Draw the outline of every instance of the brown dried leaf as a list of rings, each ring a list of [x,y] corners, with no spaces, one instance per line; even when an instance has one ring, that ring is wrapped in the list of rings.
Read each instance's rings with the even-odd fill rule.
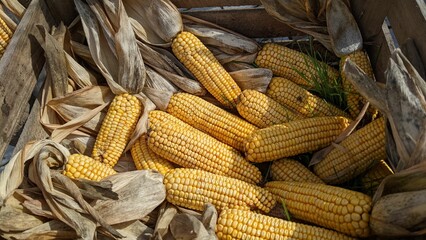
[[[114,225],[113,227],[120,233],[124,236],[123,240],[150,240],[152,236],[153,230],[141,222],[139,221],[130,221],[132,222],[127,222]],[[102,236],[98,236],[98,239],[103,240],[103,239],[107,240],[112,239],[107,237],[100,235]]]
[[[73,229],[68,226],[64,223],[57,220],[53,220],[43,224],[20,233],[6,234],[2,236],[8,239],[22,240],[33,239],[41,239],[46,240],[53,239],[51,240],[58,239],[76,239],[79,237]]]
[[[92,204],[103,220],[110,225],[141,219],[152,211],[165,200],[165,188],[163,184],[163,177],[160,173],[153,171],[143,170],[141,171],[133,171],[115,174],[103,180],[112,182],[112,190],[118,194],[118,200],[109,199],[107,200],[99,200]]]
[[[44,223],[45,219],[25,212],[21,209],[20,209],[7,205],[0,207],[0,232],[8,233],[9,232],[18,232],[27,230],[38,226]]]
[[[183,29],[181,16],[179,11],[171,1],[166,0],[162,1],[148,0],[141,1],[131,0],[125,0],[123,2],[131,21],[132,26],[138,38],[147,43],[153,45],[166,47],[170,46],[172,39]]]
[[[249,89],[253,89],[261,92],[266,93],[267,88],[272,78],[273,74],[271,70],[263,68],[250,68],[252,69],[247,69],[231,72],[229,73],[231,76],[242,90]]]

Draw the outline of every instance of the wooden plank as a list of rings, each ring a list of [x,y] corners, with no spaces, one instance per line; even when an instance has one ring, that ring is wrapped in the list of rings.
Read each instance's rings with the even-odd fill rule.
[[[210,7],[231,6],[250,5],[261,5],[260,0],[172,0],[173,3],[179,8],[191,8]]]
[[[281,37],[307,35],[293,29],[287,25],[275,19],[271,16],[262,8],[253,8],[251,9],[237,9],[239,10],[230,9],[207,11],[185,11],[181,13],[190,15],[216,24],[234,31],[251,38],[266,38]]]
[[[395,1],[390,10],[388,14],[388,18],[394,32],[397,40],[400,45],[404,44],[408,39],[412,39],[416,48],[417,48],[422,63],[413,63],[413,65],[418,66],[424,66],[426,62],[426,3],[422,0],[417,1],[415,0],[406,0],[404,1]],[[415,61],[414,59],[410,59],[410,61]],[[418,68],[419,71],[422,70]]]
[[[39,33],[36,24],[42,25],[49,30],[53,20],[48,12],[48,8],[43,0],[33,0],[27,10],[0,62],[0,76],[2,76],[0,80],[0,102],[1,106],[0,115],[0,160],[3,156],[5,151],[17,128],[19,121],[22,117],[34,87],[37,81],[37,77],[42,68],[44,61],[43,51],[37,42],[36,37]]]

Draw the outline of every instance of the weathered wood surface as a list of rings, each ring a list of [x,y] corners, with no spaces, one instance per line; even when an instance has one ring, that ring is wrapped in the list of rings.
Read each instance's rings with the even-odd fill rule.
[[[30,97],[44,63],[43,51],[37,42],[36,37],[39,33],[36,24],[42,25],[49,29],[53,22],[48,12],[48,8],[43,0],[33,0],[21,21],[7,49],[0,62],[0,101],[1,105],[0,116],[0,159],[1,159],[17,128],[20,120],[24,115]]]
[[[192,8],[211,7],[232,6],[251,5],[261,5],[260,0],[172,0],[173,3],[179,8]]]

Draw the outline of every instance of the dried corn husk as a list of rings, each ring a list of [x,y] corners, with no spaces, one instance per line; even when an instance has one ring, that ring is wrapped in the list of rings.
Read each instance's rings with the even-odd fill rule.
[[[165,240],[180,239],[187,239],[202,240],[217,239],[215,232],[215,228],[217,220],[217,212],[214,206],[210,204],[206,204],[203,212],[201,213],[196,212],[182,208],[177,207],[169,203],[164,203],[160,212],[154,232],[155,239]]]
[[[257,52],[260,48],[257,42],[251,39],[227,29],[206,21],[187,15],[182,15],[184,22],[184,30],[192,33],[200,39],[212,52],[222,65],[223,64],[234,62],[242,62],[253,63]]]
[[[267,88],[272,78],[273,74],[271,70],[263,68],[252,68],[250,69],[244,69],[236,71],[230,72],[231,77],[232,77],[241,89],[242,90],[249,89],[253,89],[261,92],[266,93]]]
[[[153,45],[165,47],[169,47],[173,38],[183,29],[180,13],[171,1],[165,0],[162,1],[150,0],[139,1],[135,0],[124,0],[123,3],[128,14],[133,28],[138,38],[144,42]]]
[[[343,56],[357,50],[362,49],[363,40],[360,31],[354,18],[349,8],[349,2],[346,0],[323,0],[319,1],[305,0],[260,0],[268,13],[280,21],[299,31],[303,32],[312,36],[324,45],[328,50],[333,51],[338,57]]]
[[[344,70],[357,91],[358,91],[370,102],[386,115],[389,123],[387,131],[387,147],[388,159],[391,166],[396,172],[418,164],[426,159],[426,91],[426,84],[415,69],[402,53],[400,49],[397,49],[392,53],[386,73],[386,86],[384,87],[368,78],[365,73],[349,60],[345,65]]]
[[[390,176],[386,177],[379,187],[373,198],[373,208],[370,219],[371,219],[370,225],[375,234],[382,236],[396,237],[419,236],[426,234],[426,163],[424,161],[412,167]]]

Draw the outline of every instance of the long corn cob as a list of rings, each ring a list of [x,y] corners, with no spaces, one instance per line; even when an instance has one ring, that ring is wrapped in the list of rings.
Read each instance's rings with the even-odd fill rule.
[[[239,98],[239,101],[237,105],[237,110],[240,115],[248,121],[260,128],[264,128],[275,124],[284,123],[295,120],[301,119],[302,117],[294,113],[271,98],[264,94],[255,90],[248,89],[243,91]]]
[[[333,142],[336,138],[349,124],[349,120],[343,117],[315,117],[294,121],[287,123],[274,125],[266,128],[254,131],[245,141],[245,149],[246,159],[252,162],[262,162],[276,160],[281,158],[288,157],[317,150],[327,146]]]
[[[306,117],[334,116],[343,116],[349,118],[348,114],[338,108],[327,102],[323,99],[312,94],[304,88],[299,86],[293,82],[281,77],[273,77],[269,85],[268,89],[266,94],[273,99],[282,105],[292,110],[297,113]]]
[[[250,184],[246,182],[231,178],[196,169],[177,168],[168,172],[164,178],[164,184],[166,188],[166,195],[168,201],[176,205],[196,210],[203,210],[205,203],[212,203],[219,211],[228,208],[236,208],[248,210],[253,209],[258,209],[265,212],[269,212],[274,207],[276,202],[274,196],[266,190],[255,185]]]
[[[367,53],[362,50],[359,50],[341,58],[340,64],[340,74],[341,72],[343,90],[345,91],[346,95],[346,99],[349,112],[353,118],[357,117],[365,103],[366,103],[366,99],[358,92],[354,88],[352,84],[347,78],[343,71],[343,69],[346,59],[350,59],[352,61],[362,69],[371,79],[375,79],[373,70]],[[373,119],[377,115],[378,111],[373,107],[370,106],[368,113],[372,115]]]
[[[151,111],[149,115],[150,126],[148,144],[149,148],[162,157],[183,167],[199,169],[225,176],[227,176],[251,183],[256,184],[260,181],[262,177],[258,168],[246,161],[238,151],[210,136],[196,129],[167,113],[159,111]],[[174,118],[174,121],[168,121],[167,118]],[[167,117],[160,117],[165,115],[170,115]]]
[[[96,140],[92,154],[93,159],[107,164],[113,167],[117,162],[124,150],[135,128],[142,110],[141,102],[134,96],[127,93],[126,93],[115,96],[102,123],[101,128],[96,139]]]
[[[209,50],[196,36],[189,32],[182,32],[176,36],[172,43],[172,50],[175,55],[216,99],[225,106],[229,108],[235,107],[237,100],[237,98],[242,91],[229,74]]]
[[[395,173],[393,171],[384,160],[381,160],[369,170],[367,172],[361,179],[361,180],[363,184],[364,188],[372,194],[376,191],[377,188],[383,180],[386,177]]]
[[[281,159],[273,162],[271,168],[271,173],[273,181],[288,181],[305,182],[320,183],[324,184],[324,182],[317,176],[311,172],[311,171],[298,161],[290,159]]]
[[[342,183],[351,179],[366,171],[368,167],[372,165],[376,161],[386,158],[385,141],[385,122],[383,116],[382,118],[377,119],[351,134],[327,155],[324,159],[314,166],[314,173],[327,183],[332,184],[337,184]]]
[[[159,172],[164,175],[171,169],[175,169],[172,163],[156,154],[150,149],[149,150],[147,140],[147,136],[148,135],[144,134],[135,142],[131,149],[131,154],[136,167],[138,170],[149,169],[157,170]]]
[[[313,87],[315,85],[315,81],[319,81],[321,79],[320,75],[327,75],[328,78],[333,79],[337,79],[339,75],[337,71],[323,62],[318,61],[303,53],[274,43],[269,43],[264,45],[256,58],[255,63],[260,67],[271,69],[274,75],[282,77],[292,81],[297,84],[309,87]]]
[[[369,221],[372,204],[371,198],[365,194],[341,188],[323,184],[309,183],[278,181],[266,183],[266,188],[280,199],[285,202],[285,205],[291,214],[296,218],[317,224],[317,225],[332,229],[349,235],[355,237],[368,237],[370,234]]]
[[[278,239],[307,240],[347,240],[354,239],[340,233],[330,230],[322,228],[299,223],[292,222],[240,209],[226,209],[220,213],[216,229],[216,234],[220,240],[225,239],[271,239],[269,240]]]
[[[67,162],[64,169],[62,173],[67,176],[71,178],[76,179],[81,178],[95,181],[99,181],[104,178],[116,173],[114,169],[113,169],[108,165],[104,164],[93,159],[91,157],[80,154],[73,154],[68,157]]]
[[[167,107],[167,112],[194,127],[209,134],[222,142],[231,146],[238,150],[243,150],[243,142],[246,137],[258,128],[257,127],[238,117],[212,104],[197,96],[186,93],[177,93],[172,96]]]

